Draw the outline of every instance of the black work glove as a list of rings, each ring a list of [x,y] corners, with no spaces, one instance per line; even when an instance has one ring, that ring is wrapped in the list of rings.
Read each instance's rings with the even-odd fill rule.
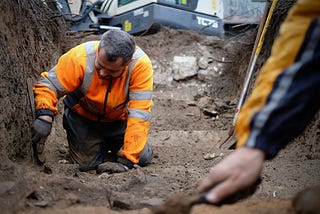
[[[98,164],[97,171],[96,169],[97,174],[102,174],[100,173],[106,172],[110,174],[115,173],[120,173],[128,171],[128,170],[133,168],[133,163],[125,158],[119,157],[117,160],[117,162],[105,162],[99,165]]]
[[[31,129],[31,134],[32,142],[35,143],[39,142],[42,138],[46,138],[50,133],[52,128],[52,122],[50,122],[41,118],[37,118],[33,123]]]
[[[114,162],[105,162],[97,166],[96,173],[99,174],[106,172],[106,173],[111,174],[116,173],[120,173],[128,171],[128,167],[120,163]]]
[[[44,151],[45,143],[47,136],[50,134],[52,126],[52,122],[47,121],[41,118],[37,118],[33,123],[32,128],[31,126],[32,153],[32,157],[34,162],[40,165],[42,165],[45,161],[45,157],[43,151]]]
[[[127,159],[122,157],[118,157],[117,162],[122,164],[129,168],[130,169],[131,169],[135,166],[134,165],[131,161]]]

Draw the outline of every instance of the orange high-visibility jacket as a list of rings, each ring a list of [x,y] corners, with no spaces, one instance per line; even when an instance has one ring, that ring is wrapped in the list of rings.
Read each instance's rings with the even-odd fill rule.
[[[91,41],[79,45],[73,48],[59,58],[58,63],[48,72],[43,72],[39,81],[34,87],[35,101],[37,115],[49,114],[56,115],[58,111],[56,106],[58,99],[72,92],[82,96],[76,98],[77,103],[72,103],[71,109],[81,116],[90,120],[104,122],[109,122],[119,120],[127,120],[127,126],[125,134],[124,145],[118,154],[124,157],[134,163],[138,163],[140,153],[143,149],[147,141],[150,124],[152,99],[153,81],[153,74],[151,61],[141,48],[137,46],[133,56],[132,60],[126,68],[121,77],[113,79],[109,81],[99,79],[94,65],[95,57],[97,56],[99,41]]]
[[[237,147],[243,146],[261,149],[266,154],[266,158],[270,159],[274,157],[278,152],[282,148],[295,137],[300,134],[319,109],[320,101],[320,0],[298,0],[290,10],[287,17],[281,26],[279,34],[274,43],[272,48],[271,55],[262,68],[255,84],[255,87],[251,95],[240,111],[236,126],[236,130],[238,139]]]

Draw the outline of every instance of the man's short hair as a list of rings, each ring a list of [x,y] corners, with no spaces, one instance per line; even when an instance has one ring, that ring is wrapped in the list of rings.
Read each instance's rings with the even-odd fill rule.
[[[107,31],[102,35],[98,49],[99,51],[104,48],[104,56],[107,61],[114,61],[118,58],[120,57],[123,59],[123,63],[126,64],[132,57],[135,50],[136,43],[132,36],[126,32],[121,30],[116,29],[112,29]]]

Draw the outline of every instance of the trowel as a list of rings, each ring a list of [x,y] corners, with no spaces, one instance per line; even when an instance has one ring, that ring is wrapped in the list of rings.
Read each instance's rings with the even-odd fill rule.
[[[190,196],[184,196],[178,195],[174,197],[171,198],[164,203],[163,204],[152,207],[151,210],[153,214],[188,214],[191,212],[192,208],[194,205],[203,204],[210,204],[207,200],[206,197],[206,192],[204,193],[198,193],[194,195]],[[211,204],[213,206],[220,206],[226,204],[231,204],[235,203],[240,200],[247,198],[252,195],[253,195],[256,190],[258,186],[261,182],[261,178],[259,178],[253,185],[246,189],[236,193],[228,197],[220,202],[216,204]]]
[[[152,207],[151,210],[153,214],[186,214],[190,213],[191,210],[194,205],[201,204],[209,204],[205,197],[205,194],[196,194],[198,195],[188,196],[178,196],[171,198],[164,203],[160,205]]]
[[[46,159],[45,158],[44,152],[45,142],[47,138],[42,138],[38,141],[40,142],[32,142],[32,157],[33,163],[40,165],[44,164]]]

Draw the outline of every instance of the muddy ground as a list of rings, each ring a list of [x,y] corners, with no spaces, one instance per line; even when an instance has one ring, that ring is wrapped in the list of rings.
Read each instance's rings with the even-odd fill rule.
[[[220,148],[226,138],[231,127],[235,109],[239,97],[254,44],[257,28],[245,29],[236,36],[224,39],[201,35],[196,32],[183,31],[164,28],[156,34],[135,37],[138,43],[152,59],[155,77],[151,127],[149,141],[155,154],[152,164],[146,167],[119,174],[97,174],[93,171],[85,173],[78,170],[76,165],[68,163],[68,154],[66,136],[61,123],[62,106],[60,102],[60,114],[55,118],[54,127],[45,147],[46,163],[42,166],[34,165],[30,157],[30,126],[32,122],[31,110],[28,98],[26,82],[27,77],[36,80],[40,72],[53,66],[60,54],[80,42],[95,39],[99,39],[99,35],[75,34],[67,34],[64,29],[65,25],[61,18],[48,10],[38,1],[13,1],[0,3],[1,28],[1,66],[0,98],[1,102],[0,161],[0,203],[1,213],[150,213],[150,207],[165,202],[167,198],[194,195],[198,183],[210,169],[233,150]],[[320,173],[319,114],[303,134],[286,147],[274,160],[266,162],[262,177],[262,182],[252,196],[236,203],[219,207],[204,205],[195,206],[191,213],[292,213],[291,200],[297,192],[307,187],[319,184]],[[198,66],[198,74],[177,80],[173,76],[173,60],[175,56],[192,56],[197,58]],[[269,53],[274,34],[269,32],[263,52],[257,64],[257,69],[261,66]],[[209,72],[207,76],[199,75],[199,71],[204,65],[198,62],[205,57]],[[218,67],[218,71],[210,68]]]

